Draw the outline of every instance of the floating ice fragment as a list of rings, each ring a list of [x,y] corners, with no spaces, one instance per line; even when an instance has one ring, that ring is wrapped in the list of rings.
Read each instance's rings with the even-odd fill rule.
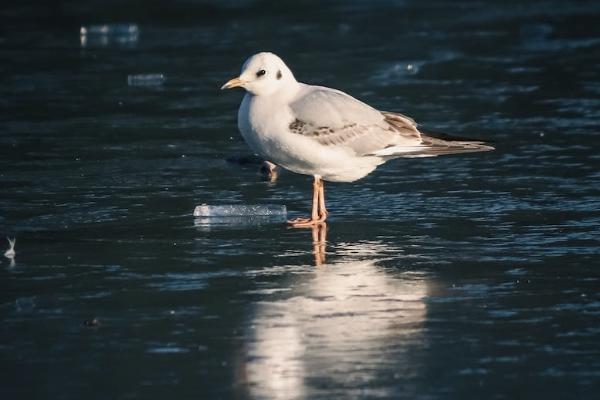
[[[219,227],[220,228],[252,228],[266,225],[279,224],[286,222],[286,218],[279,216],[231,216],[229,217],[198,217],[194,218],[194,226],[203,231],[209,231],[213,228]]]
[[[121,35],[126,34],[130,35],[135,34],[139,34],[139,27],[135,24],[106,24],[104,25],[98,25],[82,26],[80,29],[80,34],[83,35],[99,34],[100,35]]]
[[[285,205],[230,205],[212,206],[204,204],[196,207],[194,211],[195,220],[194,225],[202,229],[206,229],[216,225],[232,227],[244,227],[257,226],[276,223],[283,223],[287,218],[287,211]]]
[[[155,73],[151,74],[144,74],[128,75],[127,80],[129,86],[158,86],[163,84],[166,79],[164,75],[159,73]]]
[[[196,217],[214,218],[233,217],[277,217],[283,219],[287,218],[287,210],[285,205],[221,205],[215,206],[203,204],[196,207],[193,214]]]
[[[139,35],[139,28],[137,24],[125,23],[127,24],[109,24],[97,25],[81,26],[80,31],[80,41],[82,47],[95,46],[107,46],[114,43],[121,45],[131,44],[137,42]]]

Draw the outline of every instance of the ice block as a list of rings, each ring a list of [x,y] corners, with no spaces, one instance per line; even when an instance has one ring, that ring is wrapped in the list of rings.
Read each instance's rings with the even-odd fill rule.
[[[220,205],[213,205],[203,204],[196,207],[193,214],[195,217],[210,218],[218,218],[220,219],[230,217],[271,217],[274,219],[286,220],[287,216],[287,210],[285,205],[244,205],[240,204]]]
[[[129,86],[158,86],[163,84],[166,79],[164,75],[159,73],[155,73],[151,74],[142,74],[128,75],[127,80]]]
[[[94,25],[82,26],[80,29],[80,34],[83,35],[135,35],[139,34],[139,29],[137,24],[130,24],[127,23],[123,24],[114,24]]]
[[[80,41],[82,47],[104,47],[116,44],[119,46],[129,46],[133,45],[137,42],[140,32],[140,30],[137,24],[126,23],[124,24],[113,24],[95,25],[81,26],[80,31]]]

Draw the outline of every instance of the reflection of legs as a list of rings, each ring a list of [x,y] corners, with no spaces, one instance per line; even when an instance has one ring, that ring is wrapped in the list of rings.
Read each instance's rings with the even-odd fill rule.
[[[313,197],[311,218],[298,218],[287,222],[294,227],[309,227],[319,223],[324,222],[327,216],[327,211],[325,210],[324,193],[324,184],[321,178],[315,175],[313,185]]]
[[[315,260],[315,265],[319,266],[325,263],[326,249],[327,223],[321,222],[312,226],[313,249]]]

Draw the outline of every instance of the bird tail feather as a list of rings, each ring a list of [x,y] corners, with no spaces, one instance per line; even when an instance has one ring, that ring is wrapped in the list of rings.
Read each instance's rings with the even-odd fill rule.
[[[496,148],[481,140],[476,140],[467,138],[457,137],[438,132],[421,132],[421,144],[414,146],[390,146],[375,153],[375,155],[386,158],[396,158],[401,157],[406,158],[433,157],[441,155],[466,153],[492,151]]]

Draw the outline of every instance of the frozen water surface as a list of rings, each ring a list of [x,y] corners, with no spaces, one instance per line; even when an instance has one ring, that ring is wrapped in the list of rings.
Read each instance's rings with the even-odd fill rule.
[[[14,258],[0,257],[0,386],[5,399],[231,399],[370,399],[594,399],[600,389],[600,141],[598,120],[600,8],[597,2],[425,2],[411,1],[278,3],[273,1],[207,2],[134,2],[32,3],[2,8],[0,108],[0,254],[10,248],[4,237],[17,238]],[[268,49],[282,55],[300,80],[337,87],[381,109],[406,113],[430,129],[495,141],[496,152],[439,158],[392,161],[359,183],[326,185],[330,219],[326,228],[296,230],[262,217],[193,218],[196,205],[286,205],[289,219],[309,214],[312,179],[280,170],[277,178],[266,182],[237,131],[235,118],[242,93],[218,91],[252,52]],[[157,73],[169,78],[159,85],[129,86],[127,77]]]

